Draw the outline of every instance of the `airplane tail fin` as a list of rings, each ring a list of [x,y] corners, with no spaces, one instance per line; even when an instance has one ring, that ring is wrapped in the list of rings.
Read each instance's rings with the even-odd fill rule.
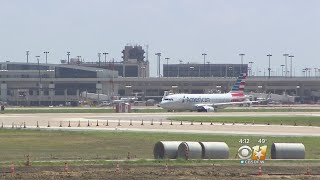
[[[231,90],[230,93],[239,93],[243,94],[244,92],[245,82],[245,78],[246,80],[247,74],[245,73],[241,73]]]

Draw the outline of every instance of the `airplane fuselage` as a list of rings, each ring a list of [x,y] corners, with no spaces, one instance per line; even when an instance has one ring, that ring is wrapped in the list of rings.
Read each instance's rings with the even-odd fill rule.
[[[220,103],[237,102],[242,101],[245,99],[243,94],[235,94],[227,93],[225,94],[175,94],[164,97],[164,98],[160,104],[161,107],[165,109],[172,110],[190,110],[192,111],[197,110],[197,105],[201,104],[201,105],[205,106],[207,103],[207,105],[211,105],[216,103]]]

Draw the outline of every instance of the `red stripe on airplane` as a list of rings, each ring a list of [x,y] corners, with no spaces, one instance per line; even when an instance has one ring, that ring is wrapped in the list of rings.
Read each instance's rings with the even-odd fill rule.
[[[234,97],[243,97],[245,95],[243,94],[231,94],[233,98]]]

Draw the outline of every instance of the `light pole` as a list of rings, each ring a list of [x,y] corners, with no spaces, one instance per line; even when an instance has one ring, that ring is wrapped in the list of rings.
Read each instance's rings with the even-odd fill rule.
[[[251,61],[249,62],[250,66],[249,76],[252,76],[253,64],[255,62]]]
[[[204,61],[203,66],[204,64],[203,69],[203,75],[204,73],[203,77],[205,77],[205,57],[207,54],[206,53],[202,53],[202,54],[204,58],[203,61],[204,59],[203,63]],[[200,73],[199,76],[200,78]],[[200,70],[200,67],[199,68]]]
[[[243,61],[243,56],[246,56],[244,55],[246,54],[242,53],[238,55],[241,57],[241,62],[240,71],[240,75],[242,73],[242,69]]]
[[[67,52],[68,60],[68,65],[70,63],[69,60],[70,52]]]
[[[309,73],[309,77],[311,77],[311,72],[312,68],[308,68]]]
[[[284,57],[285,55],[285,77],[287,77],[287,70],[288,72],[287,67],[287,57],[290,55],[288,54],[283,54]]]
[[[45,51],[44,53],[46,56],[46,65],[47,63],[47,54],[50,52]]]
[[[305,76],[308,77],[308,68],[303,69],[305,70]]]
[[[78,60],[78,64],[80,64],[80,60],[81,56],[77,56]]]
[[[302,69],[303,76],[306,77],[307,77],[307,68],[303,68],[305,69]]]
[[[42,89],[41,80],[40,65],[39,60],[40,56],[36,56],[37,60],[38,68],[39,82],[39,91],[38,89],[39,93],[39,97],[38,100],[39,98],[38,104],[40,107],[41,103],[41,87]]]
[[[269,73],[271,73],[270,62],[270,57],[273,55],[269,54],[267,55],[269,60],[268,73],[268,77],[269,79],[271,74]]]
[[[99,65],[100,68],[101,64],[101,60],[100,62],[101,54],[102,53],[98,53]]]
[[[28,61],[29,51],[26,51],[27,62],[28,64]]]
[[[169,69],[168,62],[170,58],[165,58],[167,62],[167,77],[169,77]]]
[[[106,64],[106,56],[109,54],[105,52],[103,54],[105,57],[105,66]]]
[[[286,66],[282,64],[281,66],[282,68],[282,78],[283,76],[283,67]]]
[[[290,76],[292,79],[292,58],[295,56],[291,55],[289,56],[290,58]]]
[[[112,76],[112,96],[114,96],[114,73],[115,69],[114,58],[112,60],[112,71],[113,69]],[[118,69],[117,72],[119,72]]]
[[[160,78],[160,59],[161,53],[158,53],[154,54],[158,57],[157,61],[159,62],[157,62],[158,66],[157,70],[158,78]]]

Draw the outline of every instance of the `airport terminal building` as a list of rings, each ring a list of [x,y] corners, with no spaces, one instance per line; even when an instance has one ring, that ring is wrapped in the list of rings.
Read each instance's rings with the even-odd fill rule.
[[[238,77],[241,71],[242,72],[248,72],[248,65],[246,64],[201,64],[191,63],[187,63],[185,64],[163,64],[163,77]]]
[[[96,67],[90,67],[71,64],[48,64],[26,63],[18,63],[6,62],[0,64],[0,76],[1,82],[0,101],[15,105],[26,105],[43,106],[64,104],[78,105],[79,102],[91,100],[98,104],[100,100],[111,99],[117,96],[133,96],[138,93],[139,100],[144,101],[150,99],[154,99],[160,102],[165,90],[166,91],[170,90],[176,93],[224,93],[229,91],[236,79],[236,75],[233,77],[229,74],[217,77],[154,77],[122,77],[117,75],[119,71]],[[281,94],[285,94],[293,96],[298,96],[301,102],[310,103],[317,102],[320,98],[320,77],[273,77],[269,78],[265,76],[259,77],[249,76],[246,81],[245,92]],[[92,93],[95,97],[91,99],[86,95]]]
[[[95,93],[112,95],[112,93],[118,91],[117,86],[114,85],[113,80],[118,77],[117,72],[109,70],[97,68],[85,67],[74,65],[41,64],[29,63],[14,63],[9,62],[5,63],[0,63],[0,74],[1,82],[0,101],[7,102],[10,104],[19,105],[56,105],[70,103],[76,106],[81,99],[82,92]]]

